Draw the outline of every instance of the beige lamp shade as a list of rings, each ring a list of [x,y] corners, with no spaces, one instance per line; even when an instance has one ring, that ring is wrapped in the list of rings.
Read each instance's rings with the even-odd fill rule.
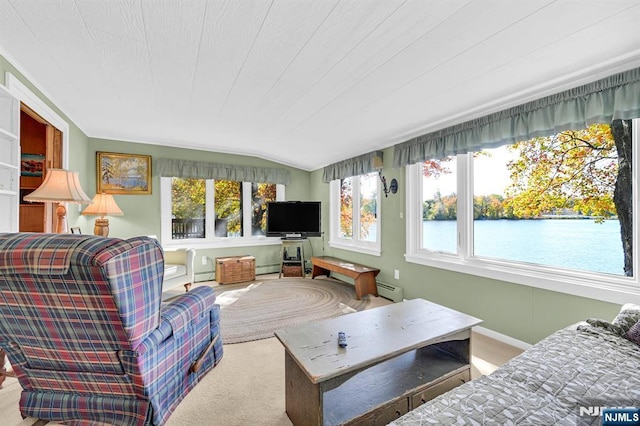
[[[91,215],[102,216],[95,221],[94,233],[95,235],[108,236],[109,232],[109,224],[108,219],[105,218],[106,215],[117,216],[123,216],[124,214],[115,201],[111,194],[99,193],[94,196],[93,201],[82,213],[82,215]]]
[[[91,200],[83,190],[79,182],[78,173],[61,169],[52,168],[47,170],[45,178],[42,184],[30,194],[24,197],[25,201],[38,202],[58,202],[56,213],[58,217],[56,232],[61,233],[66,232],[66,209],[62,203],[69,202],[83,204],[91,203]]]
[[[78,176],[78,172],[74,172],[61,169],[48,169],[43,183],[35,190],[23,198],[27,201],[38,202],[68,202],[86,204],[91,203],[91,200],[83,190],[79,182]]]
[[[99,193],[94,196],[91,204],[81,213],[84,215],[94,215],[103,216],[107,215],[116,216],[123,216],[124,214],[115,201],[112,195],[103,193]]]
[[[378,171],[380,171],[383,167],[383,160],[381,156],[377,155],[375,155],[372,159],[372,164],[374,169]]]

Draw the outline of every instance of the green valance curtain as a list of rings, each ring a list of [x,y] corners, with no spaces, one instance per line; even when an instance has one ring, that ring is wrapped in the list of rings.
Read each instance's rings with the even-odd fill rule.
[[[198,161],[169,159],[165,158],[160,158],[156,160],[155,169],[157,174],[162,177],[172,177],[227,180],[260,183],[267,183],[288,185],[290,183],[291,175],[287,169],[236,165]]]
[[[394,146],[394,167],[400,167],[430,159],[436,159],[451,155],[460,154],[503,145],[542,136],[549,136],[565,130],[585,128],[593,123],[608,123],[615,119],[630,119],[640,117],[640,67],[581,86],[495,113],[414,138]]]
[[[375,151],[338,162],[327,166],[323,169],[323,182],[330,182],[333,180],[356,176],[373,172],[382,168],[383,158],[383,151]]]

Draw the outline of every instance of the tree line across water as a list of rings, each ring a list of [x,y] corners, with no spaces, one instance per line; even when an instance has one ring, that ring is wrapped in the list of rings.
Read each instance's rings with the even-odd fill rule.
[[[490,194],[492,195],[474,196],[473,213],[474,220],[529,219],[556,217],[559,218],[570,216],[573,218],[596,218],[596,220],[602,220],[607,218],[611,218],[617,216],[615,210],[604,210],[598,211],[599,215],[595,216],[593,211],[583,211],[575,209],[575,202],[570,200],[566,202],[564,208],[557,209],[536,215],[517,214],[511,199],[498,194]],[[439,193],[435,193],[433,199],[424,201],[423,204],[423,220],[455,220],[457,217],[457,194],[443,196]]]

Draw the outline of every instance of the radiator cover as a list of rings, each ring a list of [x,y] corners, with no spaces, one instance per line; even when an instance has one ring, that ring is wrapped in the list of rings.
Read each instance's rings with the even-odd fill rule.
[[[395,286],[385,283],[377,282],[378,295],[393,301],[394,302],[401,302],[403,299],[403,291],[401,287]]]

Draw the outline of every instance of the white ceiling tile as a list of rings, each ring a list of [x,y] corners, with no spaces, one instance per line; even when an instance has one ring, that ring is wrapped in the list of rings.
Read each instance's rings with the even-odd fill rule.
[[[192,113],[201,119],[215,122],[232,91],[235,83],[252,46],[268,13],[270,4],[266,1],[250,2],[240,2],[233,0],[211,3],[206,9],[204,26],[202,30],[197,67],[195,71],[193,86],[191,93]]]
[[[310,170],[359,154],[389,146],[413,136],[480,115],[558,87],[580,84],[610,70],[640,65],[640,6],[636,0],[581,1],[567,0],[490,1],[450,0],[319,0],[297,1],[178,0],[169,2],[134,0],[0,0],[0,51],[90,137],[109,138],[251,155]]]

